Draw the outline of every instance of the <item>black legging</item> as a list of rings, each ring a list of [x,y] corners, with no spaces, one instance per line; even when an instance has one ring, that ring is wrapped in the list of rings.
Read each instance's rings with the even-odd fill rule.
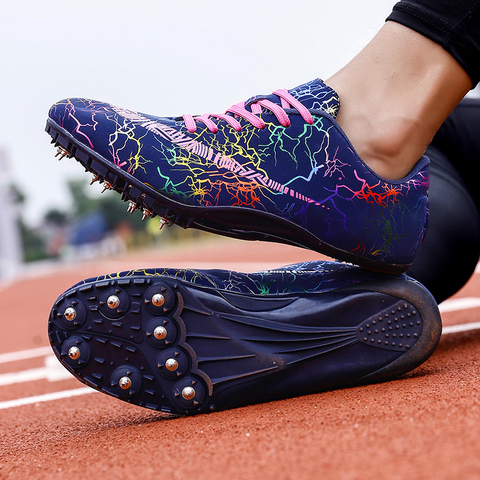
[[[452,113],[442,126],[426,153],[431,161],[430,190],[430,219],[426,237],[417,257],[408,273],[416,278],[430,290],[439,303],[461,289],[473,272],[480,256],[480,190],[477,184],[480,172],[480,100],[465,99]],[[387,20],[403,24],[439,44],[453,56],[469,75],[475,87],[480,81],[480,0],[401,0],[396,4]]]
[[[474,86],[480,81],[480,0],[403,0],[395,5],[392,13],[387,19],[402,24],[418,32],[439,44],[453,56],[464,69],[470,77]]]
[[[480,177],[480,99],[465,99],[460,103],[441,127],[426,153],[431,162],[430,187],[429,191],[430,203],[430,218],[426,236],[418,255],[408,273],[427,287],[439,303],[459,290],[467,281],[475,269],[480,255],[480,189],[477,182]]]

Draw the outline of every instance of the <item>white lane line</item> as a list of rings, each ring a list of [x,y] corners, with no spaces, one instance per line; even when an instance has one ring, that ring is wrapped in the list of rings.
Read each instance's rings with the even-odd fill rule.
[[[45,367],[30,369],[16,372],[12,372],[4,374],[0,374],[0,387],[20,383],[24,383],[34,381],[45,380],[52,382],[72,378],[72,375],[60,363],[53,354],[45,358]]]
[[[10,373],[0,375],[0,386],[6,386],[18,383],[23,383],[41,380],[45,379],[51,382],[52,380],[49,378],[50,374],[50,369],[46,367],[33,369]]]
[[[56,392],[40,395],[22,398],[8,401],[0,402],[0,410],[12,408],[25,405],[34,404],[56,400],[74,397],[92,393],[96,391],[88,387],[83,388],[75,389]]]
[[[52,351],[51,347],[39,347],[32,349],[19,351],[0,354],[0,364],[39,357],[44,356],[51,355]]]
[[[445,334],[449,334],[454,333],[463,332],[480,329],[480,322],[472,322],[472,323],[449,326],[443,327],[442,332],[443,336]]]
[[[480,298],[476,297],[465,297],[461,298],[450,299],[443,302],[439,305],[439,309],[441,313],[468,309],[480,307]]]

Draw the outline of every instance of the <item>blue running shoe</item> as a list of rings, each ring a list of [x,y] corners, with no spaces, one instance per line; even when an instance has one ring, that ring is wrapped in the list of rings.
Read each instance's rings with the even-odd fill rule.
[[[441,336],[441,321],[436,303],[425,288],[405,275],[390,275],[371,272],[352,265],[330,262],[308,262],[274,270],[248,274],[222,270],[198,271],[192,270],[156,269],[128,271],[86,280],[75,285],[56,300],[49,319],[49,338],[57,358],[81,382],[102,392],[130,403],[151,409],[179,414],[196,414],[353,385],[390,380],[418,366],[431,355]]]
[[[397,273],[407,270],[412,262],[424,236],[428,213],[428,159],[424,156],[407,177],[399,181],[388,181],[379,177],[361,160],[335,120],[340,105],[336,93],[318,79],[290,90],[278,90],[268,96],[257,96],[232,107],[224,114],[167,118],[138,113],[101,102],[79,98],[60,101],[51,108],[46,129],[64,153],[73,156],[105,186],[122,193],[124,200],[130,200],[129,212],[142,208],[144,216],[157,215],[161,217],[161,225],[175,223],[233,237],[252,240],[268,240],[297,245],[374,270]]]

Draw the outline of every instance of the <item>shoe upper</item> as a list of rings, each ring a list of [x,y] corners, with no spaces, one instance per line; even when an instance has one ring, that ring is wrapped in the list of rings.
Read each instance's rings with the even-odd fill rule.
[[[335,120],[340,105],[337,94],[320,80],[315,80],[288,91],[278,91],[271,95],[254,97],[228,110],[226,114],[177,117],[160,117],[136,112],[98,101],[75,98],[60,101],[51,108],[49,117],[75,139],[121,169],[168,198],[186,205],[206,207],[235,207],[267,212],[289,221],[313,234],[321,241],[343,251],[378,262],[407,265],[411,263],[424,235],[428,214],[428,159],[423,157],[409,175],[400,181],[388,181],[375,174],[360,158]]]

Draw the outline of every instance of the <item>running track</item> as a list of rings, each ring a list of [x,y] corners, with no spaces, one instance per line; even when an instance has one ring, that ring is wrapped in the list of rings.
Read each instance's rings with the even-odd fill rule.
[[[480,315],[480,270],[460,293],[441,306],[445,333],[436,352],[425,364],[397,381],[329,392],[189,418],[179,418],[135,407],[93,391],[75,380],[55,360],[48,346],[46,327],[49,310],[57,296],[78,280],[93,275],[139,267],[164,266],[208,268],[227,268],[250,271],[318,258],[315,253],[285,246],[216,239],[202,246],[190,244],[181,248],[138,253],[116,260],[57,266],[28,276],[23,281],[0,285],[1,324],[0,351],[0,479],[86,478],[95,479],[255,479],[270,480],[323,478],[328,479],[480,479]]]

